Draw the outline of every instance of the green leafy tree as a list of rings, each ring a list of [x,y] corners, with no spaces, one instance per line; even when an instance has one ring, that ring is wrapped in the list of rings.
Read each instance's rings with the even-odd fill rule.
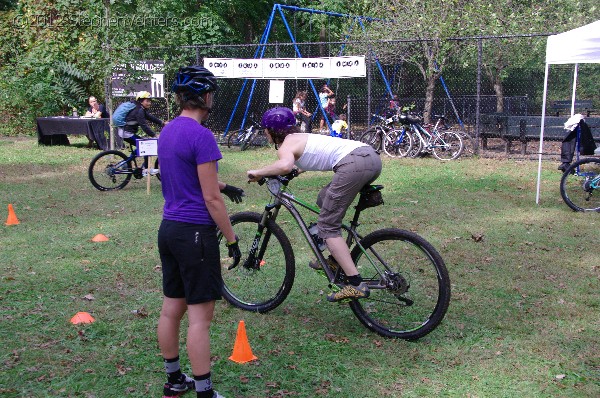
[[[367,33],[363,37],[368,39],[372,48],[376,53],[380,60],[389,63],[406,62],[416,66],[420,72],[425,82],[425,98],[424,111],[425,121],[429,123],[433,104],[436,83],[450,59],[459,51],[461,43],[447,39],[464,35],[470,31],[471,26],[469,22],[473,16],[469,14],[468,1],[464,0],[432,1],[410,0],[387,0],[373,2],[370,7],[371,15],[381,16],[382,22],[371,24]],[[414,42],[394,45],[377,41],[393,39],[410,39]]]

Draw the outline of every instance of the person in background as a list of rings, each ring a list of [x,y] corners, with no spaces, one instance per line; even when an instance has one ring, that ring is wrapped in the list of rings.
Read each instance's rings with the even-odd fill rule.
[[[90,96],[88,100],[89,106],[85,114],[85,117],[102,118],[109,118],[109,115],[104,105],[99,103],[97,99],[93,96]]]
[[[326,109],[328,105],[328,99],[330,95],[334,95],[334,92],[328,87],[327,83],[323,83],[319,91],[319,100],[322,108],[326,111]],[[320,120],[320,132],[322,133],[324,132],[325,116],[322,116]]]
[[[332,132],[329,134],[333,137],[343,138],[345,133],[348,126],[346,122],[346,114],[340,114],[338,119],[333,122],[332,125]]]
[[[95,96],[90,96],[88,100],[89,106],[84,116],[84,117],[95,118],[109,118],[109,115],[105,108],[105,106],[99,103]],[[90,148],[93,146],[94,140],[92,137],[88,137],[88,142],[87,147]]]
[[[331,120],[332,122],[338,119],[336,112],[336,96],[335,94],[331,94],[328,98],[328,100],[327,105],[325,109],[328,116]]]
[[[373,182],[381,173],[382,163],[379,156],[372,147],[359,141],[347,140],[321,135],[299,133],[292,110],[280,106],[269,110],[263,115],[261,124],[269,140],[278,147],[278,160],[264,168],[246,171],[249,181],[256,182],[266,176],[289,174],[295,166],[302,171],[334,171],[333,180],[318,193],[317,205],[321,208],[317,224],[318,236],[324,240],[331,255],[327,260],[334,273],[340,265],[347,277],[347,284],[342,285],[340,291],[329,294],[326,299],[331,302],[338,302],[343,300],[365,298],[371,295],[368,286],[363,281],[351,257],[350,251],[341,233],[343,219],[348,208],[363,187]],[[311,268],[318,269],[318,264],[310,263]]]
[[[307,95],[306,91],[301,90],[297,92],[296,96],[293,100],[293,112],[296,118],[300,123],[300,128],[301,132],[305,133],[309,133],[310,131],[311,118],[312,114],[306,110],[305,105]]]
[[[159,119],[149,113],[148,110],[151,105],[151,94],[146,91],[142,91],[137,94],[135,102],[137,106],[129,112],[125,119],[125,126],[118,128],[118,135],[126,142],[134,146],[136,145],[136,140],[143,138],[137,135],[138,128],[142,129],[147,136],[155,138],[156,134],[148,125],[148,120],[162,127],[166,126],[168,122]],[[147,172],[147,158],[146,156],[142,167],[144,176]],[[158,172],[158,170],[152,169],[149,174],[154,174]]]
[[[238,263],[241,257],[237,238],[231,225],[222,194],[239,203],[244,195],[243,190],[226,184],[218,180],[218,162],[222,157],[213,133],[201,124],[208,119],[214,105],[213,96],[218,87],[216,79],[211,72],[199,65],[180,68],[171,87],[182,113],[169,123],[162,131],[158,141],[158,154],[160,165],[162,191],[165,200],[162,220],[158,234],[158,249],[162,265],[164,298],[157,329],[158,340],[168,380],[164,385],[164,398],[178,396],[188,390],[196,391],[197,398],[224,398],[213,389],[211,377],[211,363],[209,330],[214,315],[215,301],[220,299],[223,286],[217,229],[222,233],[230,256]],[[179,333],[182,319],[186,312],[188,320],[187,339],[187,353],[192,367],[193,379],[181,371],[179,360]]]

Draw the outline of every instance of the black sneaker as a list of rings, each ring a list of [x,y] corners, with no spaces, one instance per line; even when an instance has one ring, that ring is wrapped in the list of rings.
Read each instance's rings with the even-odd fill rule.
[[[331,302],[335,302],[346,301],[363,298],[367,298],[370,294],[370,290],[366,283],[361,282],[359,286],[345,285],[340,291],[331,293],[327,296],[327,300]]]
[[[182,376],[178,383],[170,383],[168,382],[164,384],[163,398],[167,398],[178,397],[188,391],[195,391],[195,384],[194,379],[186,375],[187,374],[182,373]]]
[[[570,163],[562,163],[562,164],[558,166],[558,170],[564,172],[565,172],[568,167],[570,166]]]

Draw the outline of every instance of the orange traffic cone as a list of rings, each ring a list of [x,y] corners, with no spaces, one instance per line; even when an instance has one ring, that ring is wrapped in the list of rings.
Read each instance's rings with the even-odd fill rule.
[[[90,240],[93,242],[104,242],[109,241],[109,238],[106,236],[102,234],[97,234]]]
[[[231,360],[238,363],[244,363],[259,359],[255,356],[254,356],[250,347],[246,333],[245,324],[243,320],[241,320],[238,326],[237,335],[232,355],[228,358]]]
[[[73,316],[70,321],[72,324],[89,323],[93,323],[95,320],[89,313],[85,312],[79,312]]]
[[[6,222],[5,225],[17,225],[20,223],[14,211],[13,206],[12,204],[8,204],[8,217]]]

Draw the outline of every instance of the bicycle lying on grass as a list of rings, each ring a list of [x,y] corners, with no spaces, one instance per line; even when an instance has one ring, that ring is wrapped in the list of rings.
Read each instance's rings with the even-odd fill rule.
[[[343,225],[343,230],[347,233],[346,242],[350,248],[353,261],[371,292],[368,298],[350,301],[349,305],[356,316],[367,328],[383,336],[412,340],[425,336],[439,325],[447,311],[450,299],[450,280],[443,259],[431,244],[415,233],[395,228],[380,229],[363,236],[357,232],[359,215],[365,209],[383,204],[380,185],[367,185],[361,190],[353,218],[349,225]],[[244,310],[264,313],[274,309],[282,303],[291,291],[295,275],[295,259],[292,245],[283,230],[276,222],[281,206],[288,210],[297,223],[308,242],[332,289],[339,289],[347,280],[341,267],[331,268],[320,249],[318,240],[312,236],[296,205],[318,214],[319,209],[306,203],[294,195],[288,187],[289,182],[298,175],[296,171],[284,176],[272,176],[262,179],[259,184],[266,184],[272,197],[262,213],[250,212],[237,213],[231,216],[231,222],[239,239],[242,258],[239,263],[225,263],[222,269],[224,284],[223,295],[229,303]],[[219,239],[223,241],[223,236],[219,233]]]
[[[561,179],[560,186],[560,192],[563,199],[568,206],[575,211],[591,211],[600,212],[600,158],[584,158],[568,166]]]
[[[118,190],[124,188],[130,181],[133,176],[136,180],[145,177],[145,173],[156,176],[160,181],[160,175],[158,161],[158,157],[155,161],[153,169],[146,170],[137,164],[137,157],[134,147],[128,143],[130,152],[129,156],[122,152],[117,150],[112,150],[104,151],[95,156],[90,163],[88,170],[88,176],[93,186],[100,191],[105,191]]]
[[[249,117],[251,123],[248,128],[240,130],[236,132],[230,132],[227,139],[227,147],[230,148],[234,146],[239,146],[242,152],[252,146],[268,146],[268,141],[264,131],[260,126],[260,124],[255,120],[253,116]]]

